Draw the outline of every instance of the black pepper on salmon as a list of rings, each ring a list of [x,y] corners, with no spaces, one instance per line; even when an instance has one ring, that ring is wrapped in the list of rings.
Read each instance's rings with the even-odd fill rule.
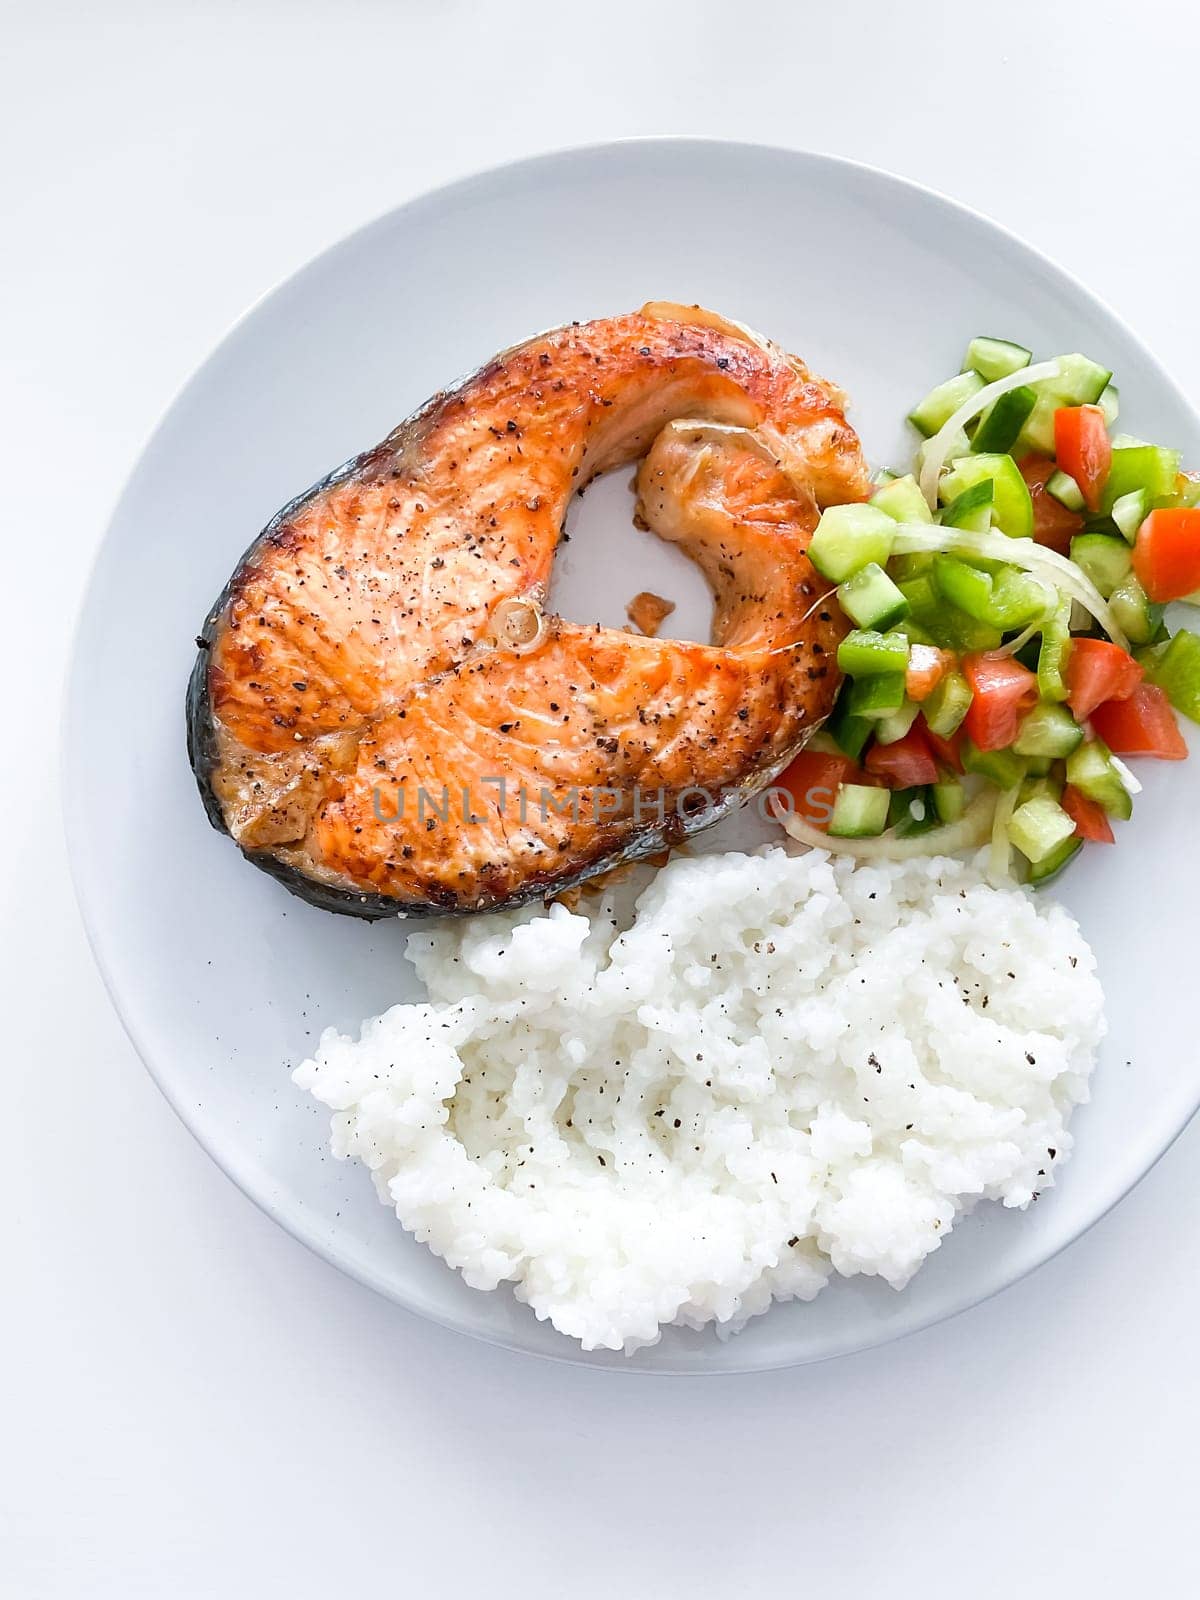
[[[845,624],[805,553],[822,506],[867,498],[868,474],[840,392],[774,345],[702,309],[662,305],[545,334],[507,351],[281,511],[252,545],[206,621],[188,695],[189,754],[211,819],[255,862],[316,905],[367,916],[490,909],[554,895],[625,860],[659,851],[768,783],[830,709],[838,686],[834,655]],[[554,616],[544,604],[567,503],[595,474],[640,458],[638,520],[699,563],[717,598],[711,644],[647,637]]]

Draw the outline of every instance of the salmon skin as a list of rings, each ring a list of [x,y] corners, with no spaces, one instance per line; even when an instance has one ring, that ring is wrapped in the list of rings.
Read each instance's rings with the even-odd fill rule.
[[[210,818],[251,860],[314,905],[367,917],[488,910],[551,897],[591,877],[679,842],[767,785],[831,709],[839,681],[834,656],[845,621],[805,555],[821,506],[867,498],[868,472],[840,392],[768,340],[701,308],[654,303],[635,313],[557,329],[506,351],[282,509],[250,547],[205,622],[187,696],[188,752]],[[660,639],[563,619],[545,608],[554,555],[569,497],[598,473],[638,459],[638,523],[691,555],[707,576],[717,602],[711,643]]]

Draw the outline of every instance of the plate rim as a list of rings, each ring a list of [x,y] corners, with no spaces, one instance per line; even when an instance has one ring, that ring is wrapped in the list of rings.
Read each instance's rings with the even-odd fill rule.
[[[1200,1083],[1186,1116],[1153,1149],[1148,1161],[1083,1223],[1035,1259],[1019,1261],[982,1294],[968,1288],[902,1328],[882,1321],[872,1335],[831,1341],[826,1349],[713,1365],[652,1362],[653,1345],[625,1359],[620,1352],[586,1352],[564,1337],[561,1348],[536,1349],[499,1329],[481,1327],[429,1303],[419,1294],[406,1295],[368,1267],[344,1257],[327,1243],[320,1229],[286,1208],[220,1147],[205,1120],[184,1106],[124,1002],[103,948],[82,835],[83,791],[72,736],[84,690],[84,634],[101,565],[120,511],[162,432],[201,373],[228,348],[258,312],[301,279],[324,268],[339,252],[358,246],[397,219],[433,203],[450,203],[475,188],[514,176],[634,150],[646,154],[685,147],[756,158],[795,160],[909,191],[1006,240],[1047,269],[1081,299],[1100,309],[1137,347],[1149,370],[1200,433],[1200,413],[1150,346],[1109,302],[1026,238],[984,212],[933,187],[874,164],[803,146],[684,133],[622,136],[555,147],[460,173],[384,208],[285,272],[247,303],[176,386],[140,444],[107,507],[73,615],[60,704],[57,773],[67,857],[74,896],[92,958],[120,1024],[144,1068],[181,1123],[225,1177],[265,1215],[324,1262],[402,1310],[459,1335],[533,1359],[645,1377],[727,1377],[807,1366],[879,1348],[941,1325],[990,1300],[1048,1265],[1099,1223],[1137,1187],[1173,1145],[1200,1110]]]

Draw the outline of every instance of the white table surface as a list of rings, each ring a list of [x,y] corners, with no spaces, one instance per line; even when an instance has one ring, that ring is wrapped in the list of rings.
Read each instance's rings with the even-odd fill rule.
[[[891,168],[992,213],[1083,277],[1200,391],[1200,323],[1194,306],[1200,223],[1193,176],[1200,12],[1158,1],[986,7],[868,3],[513,5],[370,0],[5,1],[2,118],[4,593],[3,987],[8,1018],[0,1140],[4,1289],[0,1310],[0,1594],[9,1597],[327,1597],[360,1583],[414,1596],[647,1597],[802,1592],[827,1597],[1194,1594],[1200,1127],[1193,1126],[1129,1200],[1062,1257],[993,1302],[902,1344],[813,1369],[719,1380],[649,1379],[536,1363],[427,1327],[333,1272],[258,1213],[195,1146],[141,1068],[102,993],[76,915],[59,833],[56,745],[60,688],[73,617],[106,516],[139,448],[178,386],[247,303],[330,241],[404,198],[472,169],[548,147],[631,133],[698,132],[824,149]]]

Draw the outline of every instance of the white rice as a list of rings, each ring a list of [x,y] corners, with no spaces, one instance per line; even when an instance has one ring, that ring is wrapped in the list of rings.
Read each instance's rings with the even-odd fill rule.
[[[519,1297],[586,1348],[633,1349],[655,1341],[666,1323],[737,1328],[776,1299],[815,1297],[832,1274],[877,1274],[899,1289],[980,1197],[1021,1208],[1048,1186],[1070,1149],[1069,1110],[1083,1099],[1105,1022],[1092,953],[1064,909],[1020,890],[990,887],[976,866],[945,859],[867,866],[775,848],[762,853],[675,858],[643,891],[626,932],[608,895],[573,914],[563,907],[459,920],[410,936],[409,951],[431,1001],[399,1006],[365,1023],[359,1041],[328,1032],[294,1078],[333,1110],[333,1153],[362,1160],[403,1225],[481,1290],[512,1281]]]

